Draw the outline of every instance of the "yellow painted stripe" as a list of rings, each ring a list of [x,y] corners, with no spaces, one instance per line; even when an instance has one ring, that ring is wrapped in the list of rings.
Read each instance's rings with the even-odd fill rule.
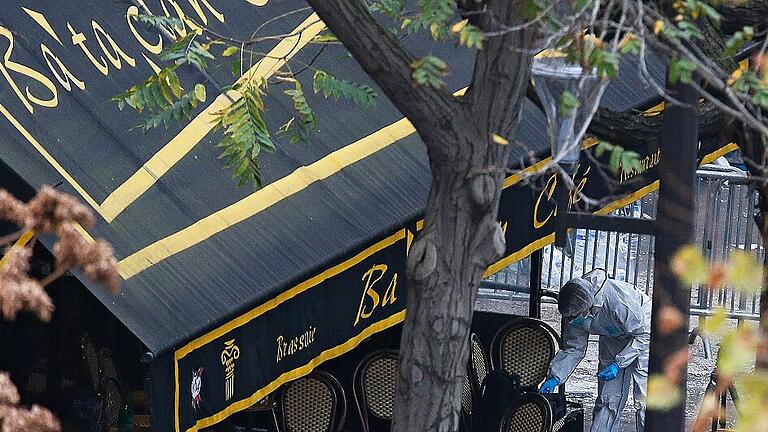
[[[702,158],[702,164],[707,164],[712,162],[724,155],[738,149],[738,145],[735,143],[731,143],[707,155]]]
[[[548,169],[552,161],[552,157],[547,157],[524,169],[506,178],[503,184],[502,188],[507,188],[531,176],[542,172]],[[580,146],[582,150],[588,149],[596,145],[599,141],[592,138],[585,138]]]
[[[198,221],[193,224],[134,253],[120,261],[120,271],[122,276],[127,279],[171,256],[197,244],[226,229],[255,215],[282,200],[304,189],[314,183],[320,181],[414,133],[415,129],[407,119],[403,118],[357,141],[331,153],[309,165],[300,167],[288,175],[270,184],[241,200]],[[453,94],[462,95],[467,88],[463,88]]]
[[[616,200],[594,213],[598,215],[606,215],[616,210],[632,203],[652,192],[658,190],[660,182],[657,180],[652,183],[625,197]]]
[[[653,191],[658,190],[660,183],[659,179],[652,183],[629,195],[615,201],[596,212],[594,214],[602,215],[606,215],[633,202],[638,200]],[[734,143],[731,143],[715,151],[704,156],[702,159],[701,165],[707,164],[732,151],[738,149],[738,145]]]
[[[140,250],[120,261],[121,274],[127,279],[169,257],[199,243],[231,226],[250,218],[280,201],[304,189],[314,183],[325,179],[352,164],[373,154],[416,131],[407,119],[403,119],[336,151],[309,165],[298,168],[292,173],[266,186],[243,199],[208,216],[187,227]]]
[[[503,184],[502,188],[505,189],[520,182],[520,181],[545,170],[551,162],[551,157],[547,157],[531,166],[524,169],[506,178]]]
[[[401,229],[395,233],[371,246],[349,259],[328,269],[284,292],[272,299],[227,323],[195,339],[176,351],[175,356],[178,361],[192,351],[206,344],[247,323],[255,318],[287,301],[330,278],[342,273],[375,253],[384,249],[405,238],[407,230]]]
[[[16,129],[43,157],[75,190],[82,198],[98,212],[101,213],[100,206],[85,190],[37,140],[12,114],[4,105],[0,104],[0,112]]]
[[[548,244],[554,242],[556,234],[552,233],[529,244],[520,250],[502,259],[488,267],[482,278],[486,278],[496,273],[509,265],[526,257],[535,251],[542,248]]]
[[[202,112],[183,128],[181,132],[155,154],[135,173],[109,195],[101,205],[103,216],[109,223],[150,188],[161,177],[165,174],[200,142],[215,126],[216,113],[228,107],[241,96],[238,92],[229,92],[229,97],[220,95]],[[244,83],[267,79],[277,71],[315,36],[326,28],[316,14],[312,14],[293,31],[294,36],[285,38],[260,61],[243,75],[237,82]]]
[[[494,274],[515,262],[528,256],[535,251],[542,248],[547,245],[554,242],[555,234],[552,233],[529,244],[522,249],[508,256],[489,266],[483,277],[486,278]],[[601,209],[595,212],[596,215],[606,215],[616,210],[632,203],[659,189],[660,181],[657,180],[652,183],[631,194],[616,200],[610,203]],[[733,142],[719,149],[702,157],[701,165],[709,163],[726,154],[738,149],[738,145]],[[526,176],[519,173],[507,178],[504,184],[504,188],[509,187],[517,183]],[[536,171],[541,168],[536,164],[521,172],[525,174],[526,170],[532,170]],[[539,164],[547,164],[550,157],[539,162]],[[592,146],[587,144],[587,148]]]
[[[12,247],[23,247],[35,236],[34,231],[28,230],[21,235],[16,241]],[[0,269],[4,264],[6,260],[7,254],[6,252],[0,260]]]
[[[227,323],[201,336],[174,352],[176,385],[175,394],[176,431],[180,428],[178,420],[179,405],[178,366],[179,361],[192,351],[251,321],[261,315],[277,307],[285,302],[356,265],[376,253],[398,242],[406,237],[406,229],[400,229],[392,235],[367,248],[353,257],[309,279]],[[232,413],[246,408],[273,391],[283,383],[308,373],[318,364],[349,351],[371,334],[382,330],[400,322],[403,318],[394,319],[390,318],[367,328],[358,336],[333,349],[326,351],[303,367],[282,375],[267,387],[257,392],[247,400],[252,402],[246,404],[242,401],[209,418],[214,420],[200,420],[196,426],[197,428],[204,427],[213,423],[200,424],[200,421],[210,421],[217,422]],[[300,370],[306,372],[294,375]],[[233,406],[241,407],[231,411]],[[387,324],[382,329],[382,323]],[[398,316],[405,313],[401,312]],[[190,430],[199,430],[194,428]]]
[[[283,384],[309,374],[314,368],[326,361],[340,356],[350,351],[372,335],[385,330],[402,322],[405,318],[406,311],[401,311],[364,329],[360,334],[333,348],[324,351],[304,365],[283,374],[266,386],[260,389],[247,398],[234,403],[223,410],[211,416],[198,420],[195,425],[187,430],[187,432],[196,432],[220,422],[234,413],[244,410],[275,391]],[[176,362],[176,408],[176,431],[180,432],[178,409],[179,390],[178,381],[178,362]]]

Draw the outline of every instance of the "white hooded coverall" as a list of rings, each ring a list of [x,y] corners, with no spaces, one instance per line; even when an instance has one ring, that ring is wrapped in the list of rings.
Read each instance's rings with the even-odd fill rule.
[[[592,288],[595,299],[589,315],[581,327],[577,327],[570,323],[565,324],[562,332],[564,348],[558,352],[550,364],[549,375],[564,383],[586,354],[588,339],[590,334],[599,335],[599,371],[615,361],[621,369],[617,377],[610,381],[598,380],[598,396],[595,402],[591,432],[608,432],[617,430],[621,414],[627,402],[630,384],[633,384],[634,407],[636,411],[636,431],[644,431],[645,409],[644,401],[646,396],[651,320],[651,301],[650,297],[630,284],[618,281],[608,280],[600,288],[600,281],[591,278],[587,280]]]

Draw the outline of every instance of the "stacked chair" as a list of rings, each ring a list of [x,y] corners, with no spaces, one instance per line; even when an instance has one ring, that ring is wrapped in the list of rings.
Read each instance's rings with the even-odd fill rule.
[[[494,336],[491,349],[492,367],[519,376],[521,388],[524,392],[524,398],[504,415],[508,424],[502,424],[502,432],[523,432],[543,430],[557,432],[572,424],[578,429],[583,423],[583,409],[581,405],[566,402],[565,385],[560,385],[556,394],[546,397],[538,393],[538,387],[548,376],[549,364],[562,345],[562,341],[554,329],[541,320],[521,317],[513,319],[502,327]],[[524,409],[529,413],[544,411],[542,401],[546,401],[550,411],[549,415],[542,413],[534,416],[546,424],[544,429],[531,429],[530,421],[520,423],[519,429],[514,419],[516,415],[511,411]],[[552,413],[552,405],[560,407],[560,412]]]
[[[326,372],[315,370],[308,375],[288,383],[281,388],[278,397],[278,408],[282,432],[337,432],[342,430],[346,414],[346,400],[342,387],[336,378]]]
[[[478,415],[477,408],[481,402],[482,389],[483,383],[491,367],[489,359],[479,337],[474,332],[470,336],[470,356],[466,373],[464,378],[462,391],[461,430],[466,432],[473,431],[479,426],[474,420]]]
[[[576,430],[583,425],[583,412],[580,405],[566,405],[564,385],[560,385],[556,394],[547,396],[538,393],[538,387],[547,377],[549,363],[562,345],[559,336],[552,328],[540,320],[528,318],[515,318],[503,326],[493,337],[489,356],[479,337],[473,332],[470,337],[470,356],[462,383],[461,414],[461,432],[554,432],[570,430],[568,425],[574,425]],[[328,373],[316,370],[308,375],[286,384],[278,391],[277,404],[280,420],[280,432],[338,432],[343,430],[346,412],[346,404],[344,392],[338,380]],[[398,351],[389,349],[372,351],[358,363],[352,377],[352,388],[362,432],[385,432],[390,431],[399,363]],[[483,423],[477,419],[483,412],[483,392],[492,370],[501,370],[520,378],[521,396],[504,409],[500,423],[488,430],[483,430]],[[566,414],[553,412],[553,404],[572,410]]]
[[[353,380],[353,390],[362,425],[362,432],[372,432],[389,431],[391,424],[395,393],[395,386],[398,373],[399,359],[397,350],[378,350],[366,356],[355,370]]]
[[[121,382],[111,351],[107,348],[102,348],[97,345],[89,334],[85,333],[80,336],[80,353],[82,368],[87,386],[78,391],[71,399],[68,409],[68,417],[73,418],[75,423],[87,428],[89,432],[102,432],[118,426],[120,418],[128,403],[127,392]]]
[[[536,393],[524,393],[516,402],[507,409],[500,425],[499,432],[550,432],[552,427],[552,410],[549,402],[543,395]]]

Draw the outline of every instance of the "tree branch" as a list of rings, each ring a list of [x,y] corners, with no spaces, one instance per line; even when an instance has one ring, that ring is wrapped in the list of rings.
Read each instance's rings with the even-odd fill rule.
[[[660,141],[661,127],[664,116],[664,112],[651,116],[647,116],[639,113],[629,112],[615,112],[601,107],[595,115],[587,131],[598,138],[629,149],[635,149],[639,148],[650,149],[658,148]],[[704,140],[721,135],[723,131],[724,116],[720,110],[711,103],[706,102],[699,105],[699,137]]]
[[[377,84],[390,100],[411,122],[427,144],[439,141],[439,137],[430,136],[450,125],[460,112],[460,105],[447,88],[438,89],[419,85],[412,79],[411,64],[416,60],[390,33],[377,22],[362,0],[307,0],[330,30],[344,45],[365,71]]]
[[[722,16],[721,27],[726,34],[731,34],[742,29],[745,26],[755,26],[763,30],[767,29],[768,19],[768,1],[764,0],[752,0],[741,4],[737,2],[725,2],[715,7]]]
[[[507,137],[514,125],[521,108],[510,102],[520,100],[528,86],[518,84],[529,80],[533,56],[524,49],[515,49],[523,47],[533,47],[539,35],[538,25],[520,27],[516,31],[505,32],[498,36],[486,38],[483,49],[477,53],[472,83],[465,97],[474,122],[480,130],[493,132]],[[491,0],[486,3],[485,11],[473,16],[473,23],[487,34],[497,32],[501,29],[519,26],[526,21],[521,14],[522,1],[497,1]]]

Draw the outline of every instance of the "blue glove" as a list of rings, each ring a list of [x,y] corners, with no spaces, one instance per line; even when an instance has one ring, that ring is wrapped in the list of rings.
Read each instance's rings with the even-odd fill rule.
[[[616,378],[621,370],[621,369],[615,362],[610,364],[605,368],[597,373],[597,377],[602,380],[606,381],[610,381]]]
[[[555,387],[559,385],[560,381],[556,377],[552,377],[548,379],[540,386],[539,390],[540,392],[541,393],[551,393],[554,391]]]

